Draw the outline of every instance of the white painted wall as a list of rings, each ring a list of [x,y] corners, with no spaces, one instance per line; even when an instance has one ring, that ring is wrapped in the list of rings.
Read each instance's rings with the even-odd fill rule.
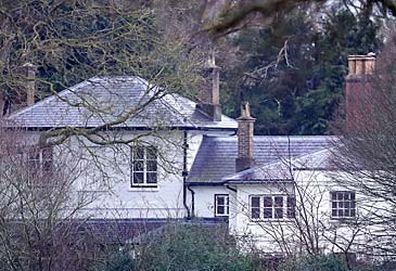
[[[250,240],[253,245],[270,254],[280,254],[306,251],[306,242],[302,241],[307,237],[309,232],[319,250],[325,252],[341,252],[347,249],[351,252],[362,252],[369,239],[375,231],[383,231],[384,227],[367,225],[367,218],[378,212],[377,206],[381,206],[381,210],[384,210],[383,202],[356,193],[357,218],[349,220],[353,224],[337,219],[331,219],[331,191],[354,191],[350,188],[343,187],[342,182],[334,182],[335,177],[343,178],[340,172],[317,170],[294,171],[295,183],[287,185],[265,184],[247,184],[233,185],[237,190],[234,200],[230,201],[232,205],[230,217],[230,232],[244,241]],[[275,194],[294,193],[297,200],[297,214],[300,219],[300,224],[293,219],[252,221],[249,216],[249,196],[260,194]],[[307,223],[301,222],[304,211],[309,219]],[[305,236],[301,235],[303,231]]]
[[[106,146],[101,146],[80,138],[72,137],[63,144],[55,148],[54,159],[58,169],[62,171],[63,176],[68,179],[73,188],[69,190],[71,203],[66,205],[71,211],[78,203],[85,206],[79,211],[80,217],[99,218],[176,218],[185,217],[186,211],[183,205],[183,179],[182,175],[183,163],[183,139],[184,135],[183,131],[168,131],[154,135],[146,136],[140,139],[146,144],[156,146],[159,152],[158,163],[158,188],[130,188],[130,150],[126,145]],[[203,132],[188,132],[187,170],[191,167],[202,140]],[[140,136],[144,132],[128,131],[119,131],[114,133],[102,134],[110,139],[121,139],[126,140]],[[38,143],[39,132],[27,132],[22,139],[33,145]]]
[[[146,143],[156,146],[159,152],[158,163],[163,166],[158,167],[158,187],[154,188],[130,188],[130,171],[128,161],[129,157],[127,148],[123,147],[115,150],[110,147],[94,147],[96,153],[102,153],[103,158],[101,162],[108,178],[103,173],[99,172],[97,168],[87,172],[81,182],[85,182],[94,179],[103,178],[104,182],[110,184],[102,190],[104,191],[94,191],[95,189],[83,187],[79,189],[79,193],[95,193],[99,196],[97,200],[85,208],[85,214],[95,218],[177,218],[184,217],[186,213],[185,207],[183,205],[183,179],[182,175],[183,163],[183,131],[176,131],[169,134],[163,134],[158,137],[149,136],[144,138]],[[188,168],[192,163],[202,138],[200,134],[189,135],[188,140],[189,147],[187,157]],[[132,133],[121,135],[125,138],[136,136],[137,135]]]
[[[194,196],[195,200],[195,209],[194,216],[202,218],[215,218],[215,194],[229,194],[231,191],[227,189],[223,186],[192,186],[191,189],[195,192]],[[191,193],[192,192],[188,191],[188,201],[191,205]]]

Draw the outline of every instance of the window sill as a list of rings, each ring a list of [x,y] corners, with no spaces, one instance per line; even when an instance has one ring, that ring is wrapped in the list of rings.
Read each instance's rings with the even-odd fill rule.
[[[358,218],[356,217],[331,217],[330,220],[330,222],[335,223],[349,223],[354,221]]]
[[[229,214],[215,214],[214,217],[219,218],[228,218],[229,216]]]
[[[129,192],[158,192],[159,190],[159,186],[131,186],[133,187],[129,187]]]
[[[285,218],[281,219],[249,219],[249,224],[266,223],[289,223],[294,221],[294,218]]]

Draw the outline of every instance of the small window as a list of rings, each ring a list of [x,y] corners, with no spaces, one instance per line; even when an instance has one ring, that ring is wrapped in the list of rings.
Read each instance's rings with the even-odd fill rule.
[[[250,216],[252,220],[265,219],[282,219],[286,218],[290,219],[295,217],[295,196],[279,195],[256,195],[250,197]]]
[[[343,191],[334,191],[332,192],[331,193],[331,217],[334,218],[338,219],[345,218],[352,218],[356,216],[356,207],[355,192]]]
[[[229,214],[229,195],[227,194],[216,194],[215,197],[215,216],[228,216]]]
[[[134,146],[131,150],[131,187],[157,187],[157,148],[150,146]]]

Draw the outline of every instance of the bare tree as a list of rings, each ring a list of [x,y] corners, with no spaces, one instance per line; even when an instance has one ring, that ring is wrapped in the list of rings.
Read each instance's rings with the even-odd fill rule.
[[[319,8],[323,8],[323,5],[328,4],[334,4],[334,1],[328,1],[324,0],[318,1],[301,0],[297,1],[290,0],[275,0],[271,1],[257,0],[251,0],[245,1],[239,0],[241,1],[224,1],[222,5],[215,6],[218,10],[218,15],[212,20],[206,23],[203,28],[215,37],[220,37],[236,31],[242,27],[248,25],[250,21],[258,15],[263,25],[269,25],[276,14],[290,11],[297,8],[302,4],[315,5],[319,4]],[[396,13],[396,6],[393,1],[381,0],[377,1],[365,0],[354,1],[350,0],[339,1],[349,8],[356,9],[364,9],[368,12],[371,12],[385,16],[389,13],[394,16]],[[207,1],[207,5],[211,5],[213,1]]]
[[[95,76],[117,75],[138,76],[147,80],[147,97],[136,104],[127,106],[120,112],[114,109],[115,105],[102,106],[103,101],[95,101],[95,94],[87,95],[78,95],[78,101],[63,99],[70,107],[85,108],[94,115],[98,115],[104,120],[103,124],[93,129],[72,128],[52,129],[43,135],[43,142],[52,137],[60,136],[61,140],[73,135],[81,135],[93,141],[101,141],[100,136],[93,139],[93,135],[104,129],[108,129],[136,116],[149,104],[169,93],[181,93],[186,96],[192,97],[197,84],[200,80],[199,72],[201,61],[194,51],[187,51],[185,44],[178,39],[168,39],[163,27],[158,24],[159,18],[150,6],[126,1],[27,1],[11,1],[3,0],[0,6],[0,75],[2,115],[19,108],[49,95],[55,95],[62,99],[58,94],[59,90],[68,89],[77,83]],[[36,69],[36,78],[31,71]],[[36,94],[33,88],[37,88]]]
[[[47,147],[41,148],[34,144],[31,139],[19,129],[4,128],[3,123],[0,132],[1,167],[0,172],[1,198],[0,209],[0,261],[2,270],[52,270],[71,269],[70,265],[77,270],[95,259],[95,249],[84,250],[84,247],[94,245],[88,233],[82,234],[81,227],[85,225],[85,220],[80,219],[78,212],[97,198],[90,194],[76,193],[76,187],[78,178],[85,169],[81,165],[83,157],[69,156],[65,155],[68,150],[60,147],[54,148]]]

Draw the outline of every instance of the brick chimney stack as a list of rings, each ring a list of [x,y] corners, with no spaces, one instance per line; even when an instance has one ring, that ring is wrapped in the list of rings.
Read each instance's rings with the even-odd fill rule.
[[[219,82],[220,84],[219,76],[220,68],[215,63],[215,57],[213,53],[208,61],[205,69],[205,73],[207,81],[205,85],[201,90],[199,94],[199,98],[200,102],[197,104],[197,108],[199,109],[208,116],[214,121],[221,121],[222,112],[221,112],[219,88]]]
[[[248,102],[247,102],[241,106],[241,116],[237,119],[238,123],[238,130],[237,134],[238,138],[238,157],[236,160],[236,172],[238,172],[250,168],[254,165],[253,151],[253,142],[254,126],[255,118],[252,117],[250,113],[250,107]]]
[[[374,53],[370,53],[366,55],[350,55],[348,58],[348,68],[349,72],[346,78],[346,91],[345,95],[346,105],[346,128],[348,132],[359,128],[361,118],[371,110],[370,101],[371,90],[370,79],[374,72],[376,58]]]
[[[25,70],[24,75],[27,81],[26,84],[26,102],[27,106],[33,105],[35,103],[36,87],[36,81],[35,83],[36,77],[36,66],[30,63],[27,63],[23,65],[24,72]]]

